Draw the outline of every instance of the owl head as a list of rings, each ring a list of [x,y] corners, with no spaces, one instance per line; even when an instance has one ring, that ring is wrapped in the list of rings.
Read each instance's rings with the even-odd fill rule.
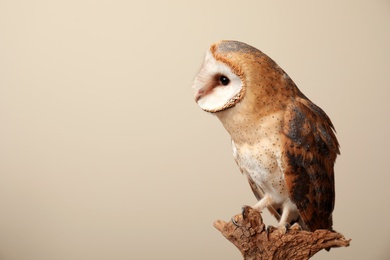
[[[290,94],[285,92],[296,92],[295,85],[284,71],[270,58],[258,49],[244,43],[236,41],[221,41],[211,45],[209,49],[206,53],[204,63],[195,79],[193,87],[196,91],[195,100],[202,109],[208,112],[216,113],[238,106],[242,109],[252,109],[258,107],[274,107]]]

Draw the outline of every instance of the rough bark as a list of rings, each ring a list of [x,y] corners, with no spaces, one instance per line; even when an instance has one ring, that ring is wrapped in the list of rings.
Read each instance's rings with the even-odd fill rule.
[[[346,240],[343,235],[334,231],[326,230],[317,230],[313,232],[302,230],[295,224],[290,229],[270,227],[266,228],[261,217],[260,212],[249,207],[243,208],[244,219],[242,214],[237,215],[229,222],[218,220],[214,223],[214,227],[218,229],[222,234],[240,250],[245,260],[276,259],[292,259],[303,260],[308,259],[322,249],[329,249],[333,247],[348,247],[350,240]]]

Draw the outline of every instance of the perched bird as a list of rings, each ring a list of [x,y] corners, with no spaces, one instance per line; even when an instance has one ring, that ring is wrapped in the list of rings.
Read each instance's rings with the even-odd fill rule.
[[[334,165],[339,149],[332,122],[323,110],[310,101],[297,87],[289,76],[269,57],[259,50],[242,42],[232,41],[221,41],[212,45],[206,54],[204,63],[195,79],[193,87],[196,91],[195,100],[203,110],[215,114],[231,136],[232,142],[233,156],[241,171],[248,179],[250,186],[258,201],[253,207],[260,211],[266,208],[278,219],[280,228],[298,222],[302,228],[311,231],[319,229],[332,229],[332,213],[335,201],[334,172]]]

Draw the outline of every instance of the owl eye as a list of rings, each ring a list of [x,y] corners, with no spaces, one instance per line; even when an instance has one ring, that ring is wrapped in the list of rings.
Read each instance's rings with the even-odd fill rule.
[[[220,76],[219,77],[219,82],[223,85],[225,86],[229,84],[230,82],[229,78],[225,77],[227,76],[222,75]]]

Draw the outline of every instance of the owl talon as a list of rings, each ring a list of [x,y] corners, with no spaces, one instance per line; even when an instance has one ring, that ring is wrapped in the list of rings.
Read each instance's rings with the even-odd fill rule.
[[[242,217],[245,221],[246,217],[247,217],[245,212],[248,206],[244,205],[243,207],[242,205],[242,212],[241,210],[242,216]]]
[[[231,221],[236,227],[243,227],[241,225],[237,223],[234,217],[233,218],[232,216]]]
[[[296,222],[292,225],[291,225],[289,229],[292,230],[302,230],[301,226]]]
[[[287,233],[288,232],[291,226],[291,225],[287,223],[284,225],[286,232]]]
[[[291,225],[287,223],[283,225],[281,225],[279,226],[279,230],[281,230],[283,234],[287,234],[289,229],[290,229],[290,227]]]
[[[274,227],[270,225],[268,225],[265,230],[267,236],[267,238],[270,232],[271,232]]]

